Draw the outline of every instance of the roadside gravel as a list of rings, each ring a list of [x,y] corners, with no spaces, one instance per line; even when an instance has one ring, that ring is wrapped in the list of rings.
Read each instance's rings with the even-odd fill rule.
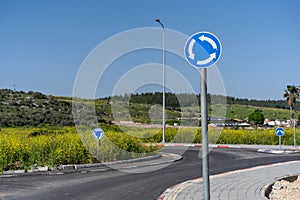
[[[272,190],[269,196],[270,199],[273,200],[299,200],[300,198],[300,174],[295,181],[282,180],[275,182],[275,183],[272,188]]]

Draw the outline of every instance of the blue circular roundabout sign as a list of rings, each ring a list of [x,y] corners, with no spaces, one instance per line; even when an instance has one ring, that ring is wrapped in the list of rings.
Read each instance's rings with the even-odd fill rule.
[[[198,32],[189,37],[185,45],[184,51],[186,59],[192,66],[199,68],[207,68],[213,65],[218,61],[220,57],[222,52],[222,48],[220,40],[213,34],[209,32]]]

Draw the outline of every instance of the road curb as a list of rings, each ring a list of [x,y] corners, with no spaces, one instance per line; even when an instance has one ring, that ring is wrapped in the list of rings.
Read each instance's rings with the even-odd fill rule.
[[[203,145],[200,143],[142,143],[139,145],[143,146],[152,147],[150,146],[161,147],[200,147]],[[242,148],[236,145],[216,144],[209,144],[209,147],[212,148]]]
[[[300,150],[284,149],[259,149],[256,151],[263,153],[278,154],[293,154],[300,153]]]
[[[157,199],[158,200],[176,200],[177,195],[186,188],[192,185],[197,183],[202,182],[202,178],[196,178],[198,179],[194,179],[183,182],[173,186],[165,190]]]
[[[134,163],[135,163],[134,167],[156,165],[166,163],[175,162],[182,159],[182,156],[175,154],[160,152],[158,154],[141,158],[130,159],[128,160],[123,160],[112,162],[98,163],[73,165],[73,164],[66,165],[62,165],[55,167],[47,167],[40,168],[33,170],[29,170],[26,172],[23,170],[6,171],[1,174],[0,177],[4,178],[11,177],[21,176],[40,175],[50,175],[70,173],[85,171],[88,171],[97,168],[102,171],[110,170],[114,169],[118,169],[127,168],[122,165],[124,165]],[[168,157],[169,155],[170,159],[166,160],[159,161],[163,156],[164,157]],[[150,163],[144,164],[146,161],[151,161],[158,160],[157,162]]]

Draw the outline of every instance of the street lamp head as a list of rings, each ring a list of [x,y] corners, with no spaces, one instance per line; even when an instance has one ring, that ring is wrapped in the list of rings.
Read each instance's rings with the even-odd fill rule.
[[[159,23],[162,27],[164,30],[164,26],[158,17],[157,19],[154,20]]]

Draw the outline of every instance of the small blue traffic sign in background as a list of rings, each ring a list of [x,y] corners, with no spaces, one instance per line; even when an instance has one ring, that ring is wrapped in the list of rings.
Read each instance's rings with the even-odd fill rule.
[[[186,59],[189,63],[195,67],[200,68],[206,68],[211,66],[216,63],[219,59],[221,55],[222,50],[221,43],[217,37],[213,34],[208,32],[198,32],[189,37],[185,45],[185,47],[184,51]]]
[[[101,128],[97,128],[93,130],[93,136],[98,140],[100,140],[102,138],[104,133],[102,129]]]
[[[276,128],[275,132],[277,136],[281,137],[282,136],[284,135],[284,129],[281,127],[277,127],[279,128]]]

